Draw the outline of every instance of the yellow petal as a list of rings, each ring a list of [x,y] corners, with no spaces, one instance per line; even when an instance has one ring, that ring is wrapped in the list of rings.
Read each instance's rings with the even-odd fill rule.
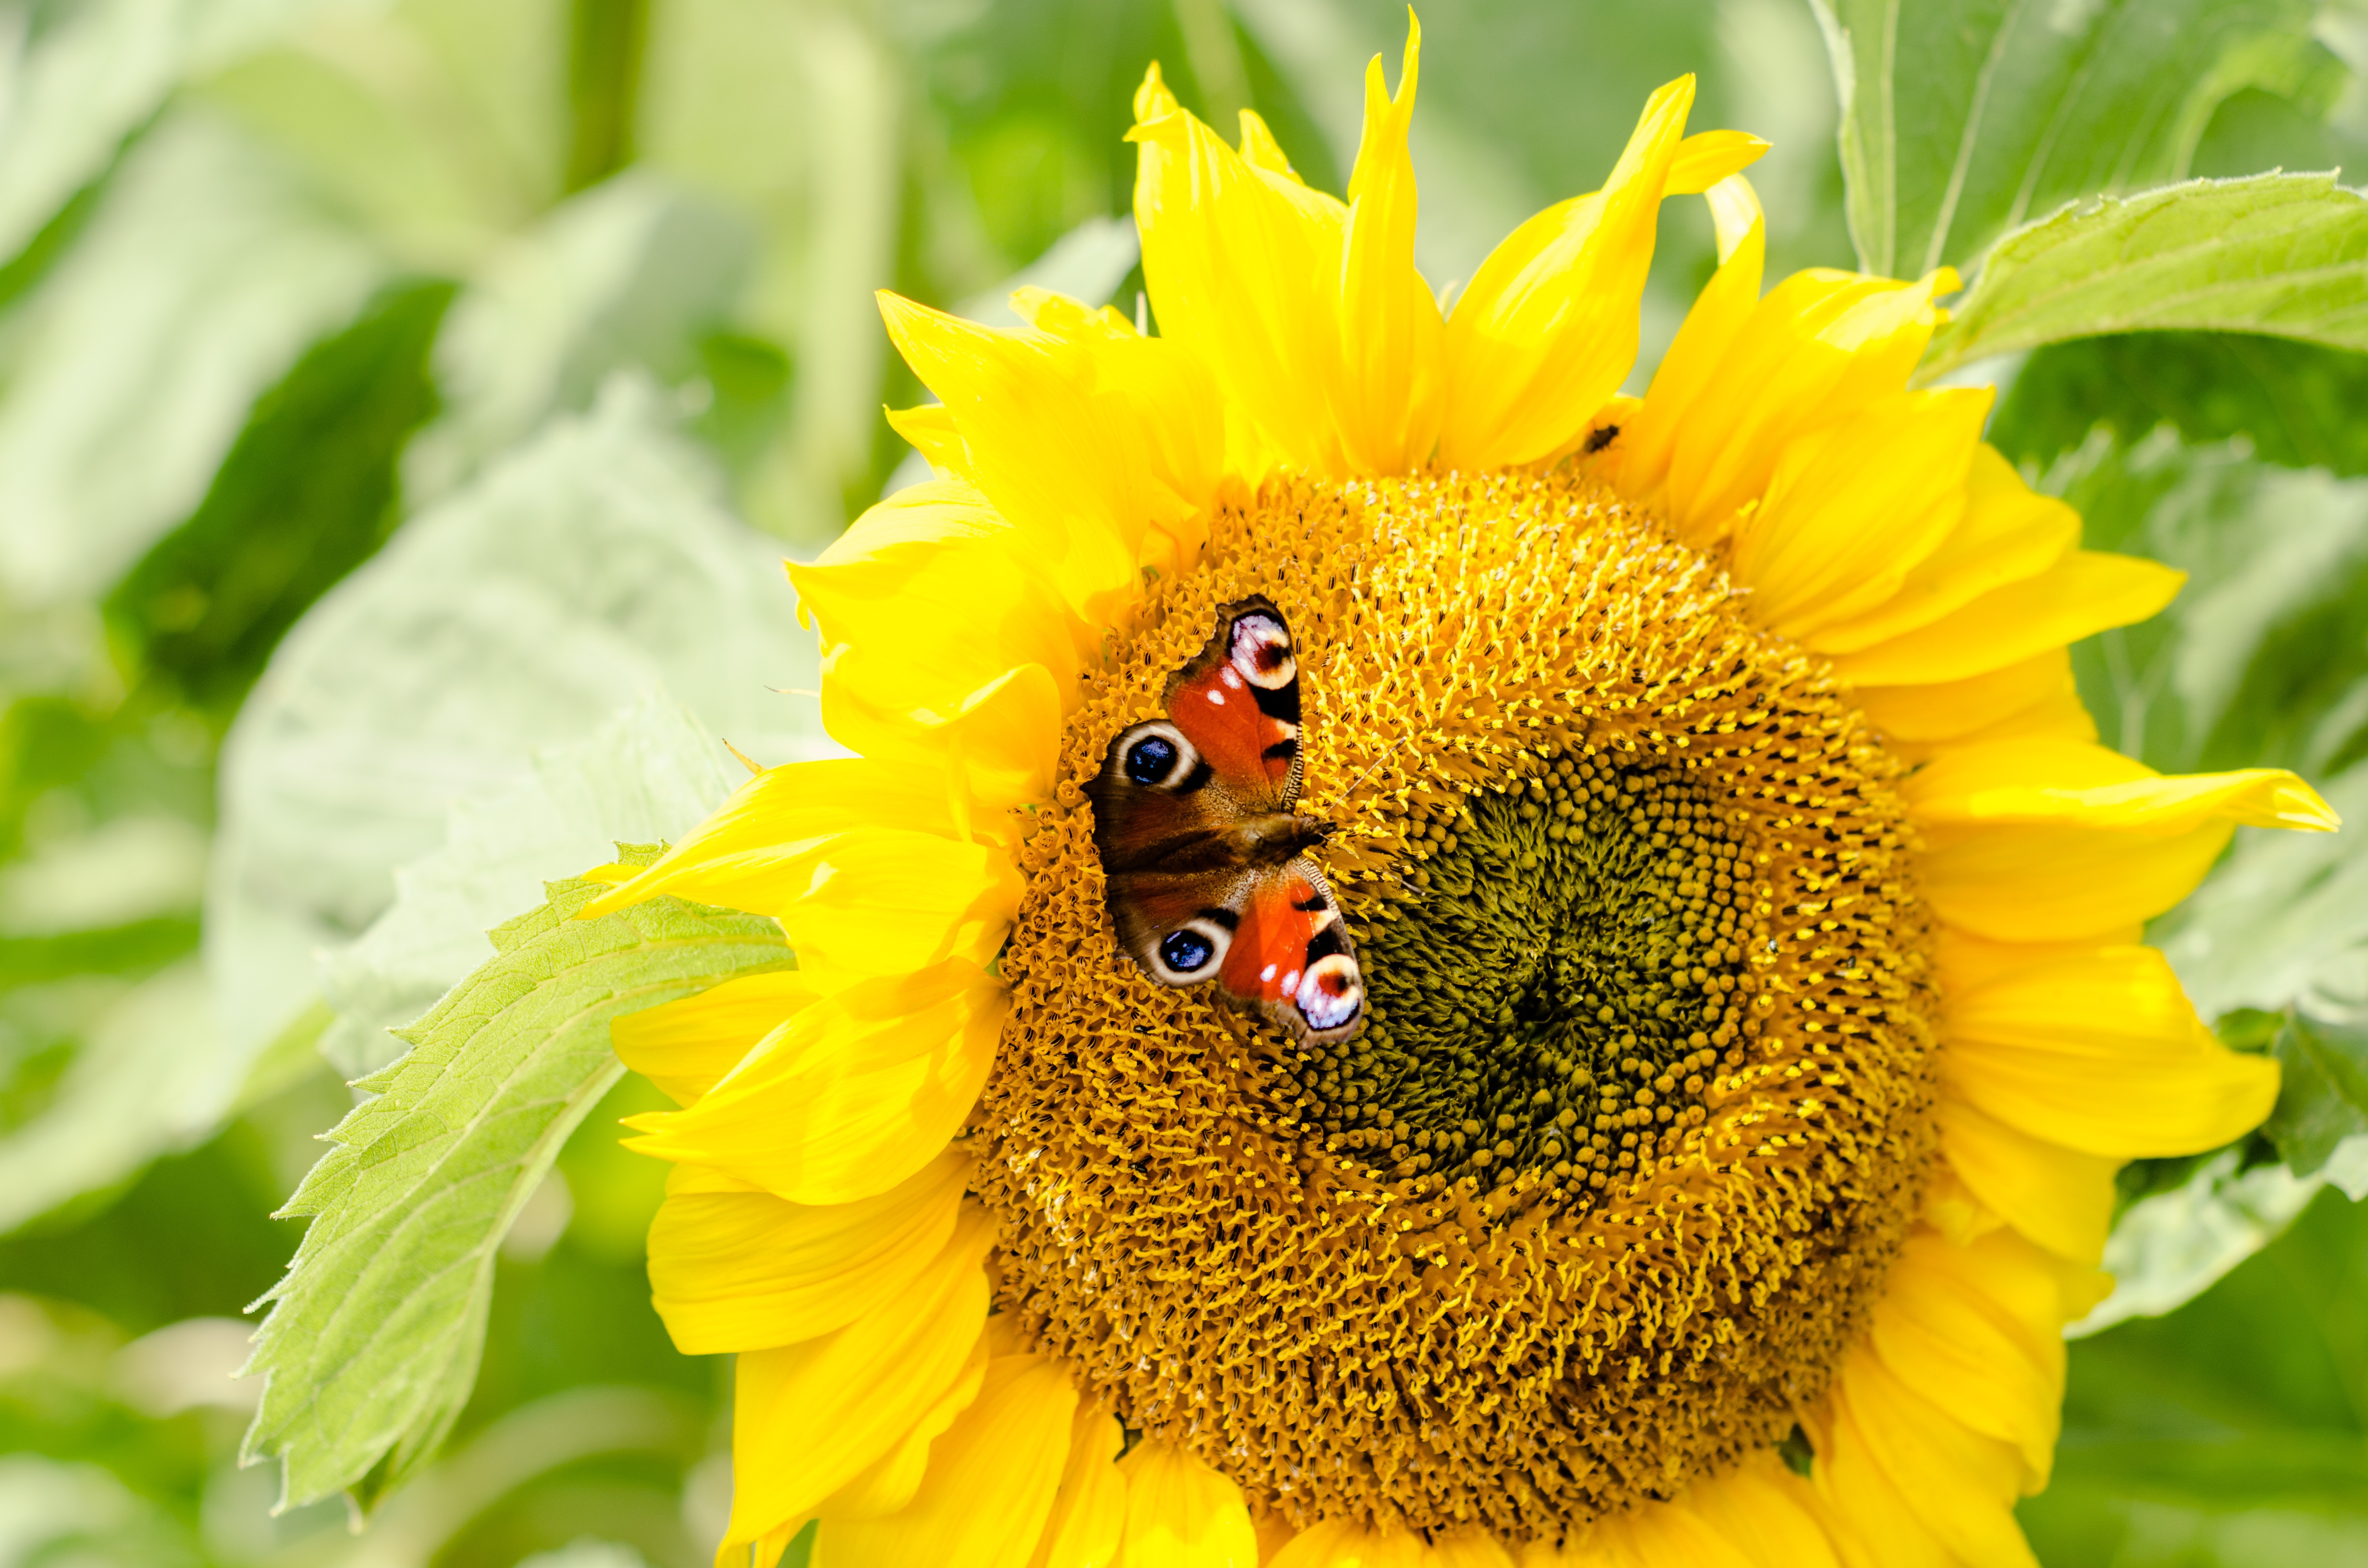
[[[1266,1568],[1425,1568],[1427,1552],[1423,1539],[1403,1529],[1373,1530],[1351,1520],[1325,1520],[1300,1534],[1267,1561]]]
[[[2058,1432],[2065,1355],[2057,1324],[2042,1335],[2030,1335],[1998,1310],[1987,1294],[1965,1290],[1961,1269],[1946,1267],[1943,1254],[1972,1252],[1926,1231],[1912,1236],[1889,1275],[1871,1317],[1870,1342],[1884,1366],[1905,1385],[1972,1430],[2013,1445],[2024,1463],[2021,1490],[2033,1492],[2045,1484]],[[1991,1268],[2040,1270],[2011,1236],[2002,1244],[1979,1244]]]
[[[650,1080],[678,1104],[689,1105],[702,1096],[768,1034],[811,1004],[818,994],[810,978],[792,970],[744,976],[729,981],[690,997],[621,1017],[611,1025],[612,1043],[625,1065]]]
[[[1662,408],[1658,377],[1640,420],[1656,447],[1669,443],[1661,502],[1679,537],[1703,543],[1715,539],[1740,507],[1763,493],[1788,443],[1901,391],[1940,316],[1930,302],[1934,291],[1955,287],[1954,276],[1944,269],[1913,285],[1821,270],[1794,275],[1759,301],[1727,344],[1717,364],[1699,378],[1687,408]]]
[[[2279,1074],[2274,1061],[2227,1051],[2196,1017],[2165,959],[2150,948],[2124,947],[2030,968],[1951,995],[1943,1019],[1943,1082],[1975,1107],[2028,1134],[2092,1154],[2121,1158],[2186,1153],[2218,1146],[2259,1124],[2275,1100]]]
[[[1764,229],[1764,214],[1753,188],[1741,175],[1731,175],[1709,187],[1703,193],[1713,217],[1717,261],[1723,266],[1731,260],[1747,241]]]
[[[744,1351],[795,1342],[835,1330],[898,1294],[941,1252],[955,1225],[972,1160],[951,1151],[882,1194],[845,1204],[818,1206],[791,1203],[710,1166],[677,1165],[649,1234],[649,1266],[654,1302],[679,1351],[692,1355]]]
[[[1027,540],[965,485],[939,483],[912,486],[873,507],[815,565],[789,567],[805,614],[821,629],[824,654],[823,720],[836,740],[868,757],[911,770],[955,769],[982,815],[1048,794],[1062,719],[1076,704],[1077,671],[1099,652],[1100,628],[1081,616],[1027,551]],[[1038,711],[1001,711],[986,725],[964,716],[992,704],[995,692],[1025,686]]]
[[[1549,208],[1520,226],[1484,261],[1448,319],[1443,346],[1448,401],[1439,443],[1440,466],[1473,471],[1533,460],[1567,446],[1624,380],[1635,358],[1639,301],[1650,264],[1658,210],[1694,94],[1694,79],[1687,75],[1656,91],[1604,188]]]
[[[2164,912],[2191,891],[2223,848],[2236,823],[2318,828],[2333,826],[2334,815],[2306,784],[2281,769],[2167,778],[2098,746],[2063,741],[2019,740],[1947,751],[1906,781],[1901,790],[1928,846],[1920,871],[1927,898],[1941,919],[1999,940],[2066,940],[2096,936]]]
[[[2022,1234],[2066,1259],[2093,1266],[2101,1255],[2114,1205],[2113,1176],[2119,1162],[2035,1138],[1951,1094],[1942,1097],[1936,1109],[1944,1153],[1953,1170],[1978,1199]]]
[[[1261,171],[1289,177],[1303,184],[1266,120],[1254,110],[1243,108],[1238,113],[1241,131],[1240,153],[1246,163]]]
[[[1706,1477],[1689,1489],[1688,1506],[1738,1547],[1754,1568],[1839,1568],[1833,1542],[1817,1517],[1817,1499],[1808,1484],[1785,1469],[1773,1452],[1762,1449],[1744,1460],[1739,1467]]]
[[[913,1503],[927,1474],[933,1446],[981,1393],[992,1360],[994,1334],[982,1335],[959,1377],[888,1451],[817,1506],[815,1512],[826,1530],[843,1522],[878,1518],[898,1513]]]
[[[886,418],[891,426],[928,462],[940,478],[967,473],[971,466],[967,452],[951,412],[941,404],[927,404],[903,410],[886,410]]]
[[[820,1503],[893,1449],[961,1379],[984,1332],[990,1293],[983,1261],[994,1237],[985,1210],[973,1210],[913,1287],[880,1309],[822,1338],[740,1356],[736,1366],[734,1426],[734,1491],[725,1545],[751,1542],[806,1517]]]
[[[959,835],[947,781],[866,758],[833,758],[767,768],[741,786],[725,803],[655,862],[587,905],[583,917],[594,917],[662,893],[729,907],[750,907],[735,902],[785,856],[851,829],[883,821],[944,837]],[[975,824],[983,833],[1002,829],[999,822]]]
[[[1680,142],[1670,163],[1665,187],[1667,196],[1692,195],[1707,193],[1763,157],[1772,144],[1747,132],[1723,129],[1689,135]]]
[[[1656,1503],[1646,1502],[1599,1521],[1579,1552],[1565,1554],[1577,1563],[1602,1562],[1610,1568],[1754,1568],[1743,1546],[1683,1502]]]
[[[797,1017],[734,1075],[689,1109],[632,1118],[629,1123],[644,1133],[630,1145],[662,1158],[700,1162],[798,1204],[842,1204],[884,1193],[936,1159],[973,1107],[992,1064],[1008,999],[999,983],[972,963],[953,960],[916,973],[863,982],[837,992]]]
[[[1930,685],[1860,687],[1854,694],[1867,718],[1892,741],[1919,744],[1952,741],[1990,728],[2042,703],[2077,695],[2068,649],[2055,647],[2012,665],[1961,680]]]
[[[1928,624],[2000,586],[2035,577],[2076,547],[2081,531],[2079,516],[2062,501],[2032,493],[2008,461],[1987,444],[1976,444],[1965,480],[1966,506],[1958,523],[1935,551],[1908,572],[1896,593],[1873,609],[1822,625],[1805,641],[1817,651],[1835,655],[1867,648]]]
[[[1514,1568],[1514,1559],[1506,1547],[1488,1532],[1476,1527],[1439,1534],[1421,1561],[1421,1568]]]
[[[977,1568],[1023,1568],[1040,1544],[1067,1455],[1077,1391],[1066,1373],[1048,1358],[1030,1354],[999,1358],[990,1363],[981,1392],[929,1451],[927,1474],[912,1503],[898,1513],[876,1519],[843,1521],[826,1513],[816,1540],[814,1568],[902,1568],[932,1563],[973,1565]]]
[[[1029,328],[1004,330],[986,327],[883,293],[880,301],[892,340],[916,373],[942,400],[964,442],[967,478],[1020,535],[1027,554],[1087,619],[1105,623],[1137,590],[1134,575],[1150,532],[1187,536],[1212,499],[1224,465],[1224,417],[1216,392],[1201,362],[1176,343],[1097,329],[1066,335]]]
[[[1750,613],[1758,623],[1816,647],[1819,629],[1867,611],[1897,595],[1911,568],[1931,554],[1958,523],[1965,507],[1965,480],[1993,395],[1990,388],[1893,394],[1789,445],[1780,459],[1759,506],[1736,531],[1731,572],[1751,592]]]
[[[1163,93],[1138,96],[1138,122],[1128,137],[1139,146],[1134,203],[1146,287],[1164,338],[1182,346],[1210,368],[1225,398],[1242,405],[1287,461],[1336,476],[1346,475],[1330,407],[1340,345],[1339,288],[1348,214],[1342,202],[1245,159]]]
[[[1708,398],[1736,342],[1756,313],[1764,267],[1764,226],[1758,219],[1754,199],[1752,217],[1730,251],[1722,239],[1722,265],[1697,298],[1656,369],[1647,393],[1622,427],[1616,483],[1626,494],[1642,501],[1656,498],[1663,492],[1678,442],[1694,408]]]
[[[1127,1485],[1126,1524],[1116,1568],[1258,1568],[1258,1542],[1239,1487],[1183,1449],[1159,1441],[1144,1441],[1118,1461]]]
[[[1998,588],[1930,622],[1834,660],[1837,675],[1857,686],[1895,686],[1957,681],[2024,660],[2106,629],[2144,620],[2170,602],[2185,575],[2157,562],[2093,551],[2073,551],[2041,574]]]
[[[1121,1426],[1101,1403],[1080,1410],[1074,1423],[1066,1461],[1042,1538],[1028,1568],[1110,1568],[1118,1552],[1126,1519],[1126,1484],[1115,1461],[1125,1438]]]
[[[1442,325],[1436,299],[1414,267],[1417,188],[1406,141],[1418,78],[1420,28],[1411,15],[1397,96],[1386,96],[1380,57],[1367,66],[1362,139],[1350,181],[1338,318],[1341,335],[1334,414],[1342,460],[1351,473],[1401,473],[1427,460],[1438,440],[1445,389],[1440,360]]]
[[[1834,1388],[1833,1454],[1819,1451],[1816,1470],[1830,1481],[1838,1509],[1851,1514],[1864,1539],[1880,1546],[1884,1565],[1957,1562],[2010,1568],[2037,1568],[2011,1512],[2021,1479],[2021,1461],[2013,1447],[1969,1430],[1899,1381],[1870,1349],[1861,1346],[1847,1353]]]

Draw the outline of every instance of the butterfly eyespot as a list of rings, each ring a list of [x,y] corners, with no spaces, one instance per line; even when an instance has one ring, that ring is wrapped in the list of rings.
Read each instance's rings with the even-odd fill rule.
[[[1127,775],[1135,783],[1147,786],[1157,783],[1172,770],[1178,755],[1177,747],[1166,737],[1155,734],[1139,739],[1127,750],[1124,766]]]
[[[1239,617],[1234,621],[1229,656],[1231,664],[1252,684],[1271,691],[1290,685],[1296,677],[1295,661],[1287,628],[1278,619],[1268,614],[1254,612]]]
[[[1292,1000],[1312,1028],[1321,1031],[1340,1028],[1353,1021],[1364,1008],[1364,988],[1360,970],[1352,958],[1339,952],[1324,957],[1309,966],[1301,980]]]
[[[1194,973],[1206,967],[1215,957],[1215,947],[1202,934],[1190,927],[1169,933],[1161,942],[1161,957],[1169,968],[1180,973]]]

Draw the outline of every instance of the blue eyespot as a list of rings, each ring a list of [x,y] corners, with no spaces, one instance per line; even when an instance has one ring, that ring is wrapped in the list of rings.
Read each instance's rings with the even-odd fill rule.
[[[1162,941],[1160,949],[1162,959],[1172,971],[1181,973],[1193,972],[1206,966],[1214,955],[1214,946],[1201,934],[1189,927],[1170,932]]]
[[[1124,765],[1128,778],[1140,785],[1150,786],[1167,777],[1173,767],[1178,753],[1173,742],[1157,735],[1150,735],[1138,741],[1127,751]]]

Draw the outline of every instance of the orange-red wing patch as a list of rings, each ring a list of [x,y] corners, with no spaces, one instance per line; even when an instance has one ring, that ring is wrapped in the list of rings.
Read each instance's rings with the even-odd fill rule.
[[[1230,608],[1235,612],[1202,653],[1180,671],[1167,696],[1170,718],[1234,794],[1253,810],[1285,810],[1295,794],[1299,773],[1299,690],[1295,658],[1285,621],[1267,601],[1254,598]]]

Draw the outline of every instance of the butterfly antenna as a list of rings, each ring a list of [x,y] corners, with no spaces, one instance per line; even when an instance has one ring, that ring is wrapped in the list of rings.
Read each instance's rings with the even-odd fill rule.
[[[1403,747],[1406,741],[1402,738],[1364,770],[1350,785],[1345,794],[1352,797],[1364,781],[1368,778]]]

